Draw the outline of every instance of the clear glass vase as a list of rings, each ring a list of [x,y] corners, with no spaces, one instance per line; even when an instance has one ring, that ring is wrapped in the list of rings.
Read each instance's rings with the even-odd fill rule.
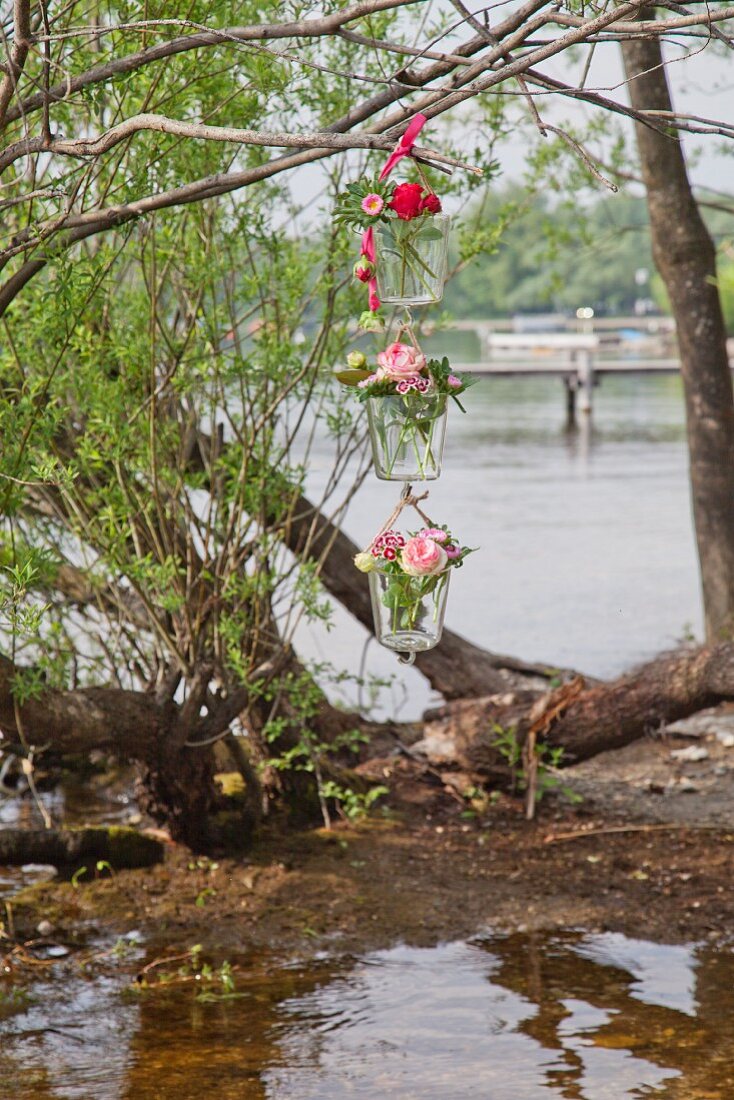
[[[404,305],[433,303],[441,300],[446,277],[450,218],[443,214],[421,216],[408,221],[397,219],[375,227],[376,271],[379,298],[383,304]]]
[[[381,480],[400,481],[434,480],[440,476],[447,421],[447,398],[445,394],[423,395],[414,393],[367,398],[368,423],[376,476]]]
[[[414,577],[403,574],[390,573],[377,569],[368,574],[375,630],[379,644],[396,651],[405,652],[418,652],[434,648],[440,640],[443,628],[451,569],[447,569],[433,577]]]

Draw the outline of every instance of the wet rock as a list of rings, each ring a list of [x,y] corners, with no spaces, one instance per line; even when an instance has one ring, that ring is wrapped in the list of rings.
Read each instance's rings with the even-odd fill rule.
[[[702,747],[696,746],[690,746],[685,748],[671,751],[670,755],[672,759],[681,762],[697,762],[708,759],[710,754],[708,750]]]
[[[666,785],[665,794],[693,793],[699,790],[699,785],[695,783],[687,777],[684,776],[677,779],[671,779]]]
[[[697,738],[709,736],[729,735],[732,739],[730,747],[734,747],[734,713],[723,713],[717,708],[710,708],[685,719],[680,720],[664,727],[663,733],[680,737]]]

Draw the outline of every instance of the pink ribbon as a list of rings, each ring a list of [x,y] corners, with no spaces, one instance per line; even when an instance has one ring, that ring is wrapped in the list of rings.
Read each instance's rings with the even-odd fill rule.
[[[427,116],[418,112],[413,118],[394,149],[387,159],[378,177],[380,181],[385,180],[401,159],[411,153],[416,139],[427,120]],[[363,233],[361,245],[361,255],[374,265],[376,261],[373,226],[369,226]],[[369,309],[373,312],[380,308],[380,301],[377,292],[377,281],[373,275],[369,280]]]
[[[393,151],[389,156],[379,175],[379,181],[384,180],[403,157],[411,153],[416,138],[427,121],[427,117],[421,113],[417,113],[414,117]]]

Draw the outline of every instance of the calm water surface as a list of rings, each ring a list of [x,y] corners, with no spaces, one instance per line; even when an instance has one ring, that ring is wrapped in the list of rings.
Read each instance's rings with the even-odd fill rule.
[[[64,980],[36,984],[33,1005],[0,1018],[0,1096],[5,1100],[194,1100],[211,1093],[224,1100],[333,1100],[354,1096],[378,1100],[562,1100],[622,1100],[655,1097],[667,1100],[730,1100],[734,1093],[734,957],[729,950],[698,946],[661,946],[611,933],[497,936],[432,948],[400,947],[359,958],[325,958],[307,966],[269,966],[266,959],[239,959],[238,998],[211,1004],[197,1001],[193,987],[130,994],[123,974],[89,980],[70,962]]]
[[[451,408],[442,477],[429,485],[428,512],[481,550],[452,576],[447,625],[489,649],[605,677],[613,675],[675,643],[685,632],[701,635],[702,614],[689,500],[683,405],[678,377],[606,377],[596,392],[592,426],[584,431],[566,431],[563,386],[559,378],[483,378],[466,396],[467,416]],[[369,477],[361,488],[346,519],[345,528],[360,545],[368,542],[395,504],[401,486]],[[301,636],[309,653],[337,663],[335,653],[358,669],[368,637],[343,613],[330,634],[312,628]],[[400,669],[400,678],[382,707],[406,717],[417,715],[430,699],[421,676]],[[322,486],[334,449],[324,440],[315,453],[310,476],[315,490]],[[395,673],[395,658],[370,642],[365,666],[377,674]]]

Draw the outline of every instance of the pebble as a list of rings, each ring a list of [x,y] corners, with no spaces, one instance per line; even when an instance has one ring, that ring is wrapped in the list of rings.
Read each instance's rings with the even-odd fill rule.
[[[666,785],[665,790],[665,794],[689,793],[699,790],[699,786],[693,782],[687,777],[683,776],[678,779],[671,779]]]

